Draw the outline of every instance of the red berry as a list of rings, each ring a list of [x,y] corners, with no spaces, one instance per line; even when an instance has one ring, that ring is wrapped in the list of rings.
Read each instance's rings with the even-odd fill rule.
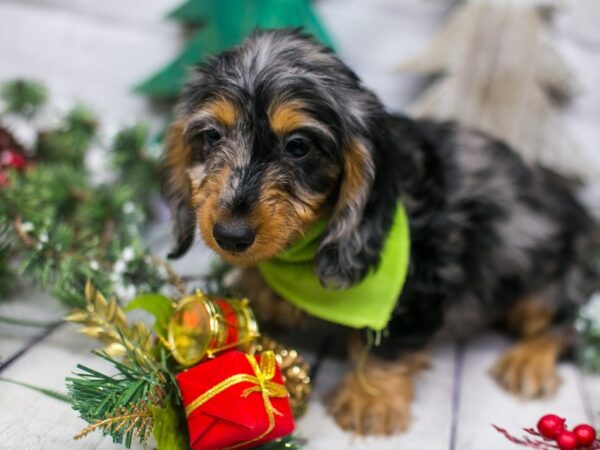
[[[557,436],[556,441],[558,445],[561,450],[572,450],[576,449],[579,445],[576,434],[573,431],[564,430]]]
[[[596,438],[596,433],[595,429],[591,426],[586,424],[582,424],[577,426],[573,429],[573,433],[576,435],[577,441],[580,446],[589,446],[593,444]]]
[[[553,414],[549,414],[542,417],[537,424],[537,428],[539,432],[544,438],[551,439],[555,439],[565,428],[565,419]]]
[[[6,166],[14,168],[18,170],[24,168],[27,162],[24,156],[17,152],[9,149],[10,150],[4,150],[0,155],[0,164]]]

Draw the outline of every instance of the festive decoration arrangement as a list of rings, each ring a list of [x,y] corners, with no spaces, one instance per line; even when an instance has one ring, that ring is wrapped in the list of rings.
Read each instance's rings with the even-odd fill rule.
[[[554,414],[549,414],[542,417],[538,422],[536,429],[532,428],[524,428],[524,431],[527,435],[521,438],[514,437],[505,430],[494,425],[493,427],[507,438],[511,442],[521,446],[543,450],[559,449],[562,450],[585,450],[600,449],[600,440],[596,439],[596,431],[590,424],[582,424],[578,425],[571,430],[566,427],[566,419]]]
[[[154,197],[158,189],[157,161],[160,151],[146,127],[138,124],[110,134],[91,111],[79,104],[63,114],[47,114],[47,92],[40,84],[16,80],[0,86],[0,299],[15,288],[15,273],[20,273],[73,309],[66,320],[81,325],[81,332],[104,345],[96,354],[112,366],[110,375],[83,365],[67,380],[70,403],[89,425],[75,437],[80,439],[97,430],[129,448],[135,440],[146,444],[152,437],[159,449],[248,448],[267,443],[271,449],[295,449],[301,444],[288,436],[293,430],[293,418],[304,413],[311,388],[308,365],[298,353],[260,335],[247,302],[205,295],[200,292],[185,296],[187,289],[167,264],[151,255],[143,242],[143,233],[152,213]],[[465,2],[423,55],[407,63],[404,68],[422,74],[444,74],[414,106],[415,114],[457,120],[499,136],[521,150],[524,157],[580,177],[590,176],[583,158],[573,158],[574,148],[557,123],[556,112],[574,93],[573,77],[545,37],[547,19],[532,2],[473,0]],[[256,27],[302,26],[327,45],[332,43],[306,0],[189,0],[170,15],[195,31],[177,59],[137,88],[152,97],[171,97],[179,93],[187,67],[238,43]],[[586,423],[568,430],[562,417],[548,415],[519,439],[496,427],[510,442],[530,448],[572,450],[600,449],[595,430]],[[596,296],[581,312],[576,325],[582,339],[577,353],[586,366],[600,370],[600,296]],[[127,311],[141,308],[155,317],[153,326],[128,319]],[[105,169],[92,172],[87,162],[95,158]],[[175,303],[170,297],[177,292],[183,298]],[[211,281],[219,286],[222,272]]]
[[[158,190],[157,161],[161,149],[151,143],[147,127],[135,124],[110,136],[87,108],[77,105],[65,113],[47,110],[45,89],[40,84],[24,81],[11,81],[0,87],[0,291],[4,298],[20,278],[6,275],[16,271],[67,305],[82,305],[80,292],[88,279],[108,293],[118,293],[121,298],[132,298],[138,292],[157,290],[166,285],[177,285],[177,279],[168,267],[151,256],[143,242],[143,233],[151,213],[153,200]],[[104,166],[93,173],[86,161],[93,158]]]
[[[508,142],[528,160],[540,162],[563,173],[593,180],[600,174],[590,171],[589,160],[567,135],[558,117],[558,112],[577,90],[573,75],[552,43],[549,34],[549,24],[553,16],[549,7],[552,2],[536,0],[469,0],[459,4],[450,19],[432,40],[425,50],[401,66],[404,70],[424,76],[439,75],[439,79],[411,106],[414,115],[456,120],[464,124],[487,132]]]
[[[309,367],[296,352],[259,335],[257,325],[247,301],[204,295],[200,290],[175,302],[158,292],[183,294],[187,287],[165,262],[151,255],[143,243],[143,232],[152,211],[157,162],[146,128],[138,124],[107,137],[94,115],[82,106],[76,106],[51,124],[43,121],[46,91],[36,83],[14,81],[0,89],[3,111],[0,115],[0,174],[4,175],[0,191],[0,288],[4,294],[14,285],[13,271],[19,271],[73,309],[65,320],[81,325],[80,332],[104,344],[96,354],[111,364],[115,373],[107,374],[79,364],[77,373],[67,379],[68,400],[89,425],[75,437],[79,439],[98,429],[129,448],[134,441],[147,442],[152,435],[159,449],[249,448],[263,443],[271,449],[294,449],[300,445],[290,434],[294,426],[288,383],[295,413],[303,413],[310,388]],[[241,428],[233,433],[227,420],[221,427],[211,426],[207,433],[207,411],[216,410],[222,414],[230,410]],[[127,311],[141,308],[155,317],[152,329],[142,321],[129,321]],[[209,289],[222,290],[223,269],[217,268],[205,281]],[[85,161],[98,157],[111,173],[107,176],[89,170]]]
[[[105,346],[95,354],[112,364],[118,375],[110,376],[80,364],[79,371],[67,380],[69,399],[74,409],[90,424],[74,437],[81,438],[98,429],[129,448],[136,439],[145,444],[152,435],[159,449],[241,449],[255,447],[268,442],[270,448],[298,448],[296,441],[288,437],[295,427],[289,396],[288,383],[298,402],[298,373],[288,379],[279,364],[296,353],[265,338],[259,341],[258,327],[247,301],[210,296],[198,291],[175,302],[160,294],[143,294],[135,298],[123,309],[114,297],[107,299],[89,282],[85,288],[86,307],[73,310],[65,319],[69,322],[82,325],[80,332],[98,340]],[[155,317],[152,331],[143,321],[128,323],[126,312],[141,308]],[[307,374],[309,368],[300,360],[302,370]],[[309,384],[306,374],[302,384]]]
[[[178,94],[182,86],[189,67],[199,63],[209,55],[220,52],[241,42],[245,37],[258,28],[303,27],[305,31],[312,34],[323,43],[332,46],[331,41],[312,9],[310,0],[188,0],[171,13],[169,17],[179,21],[189,28],[194,29],[190,39],[178,57],[164,68],[137,87],[138,91],[154,97],[172,97]]]

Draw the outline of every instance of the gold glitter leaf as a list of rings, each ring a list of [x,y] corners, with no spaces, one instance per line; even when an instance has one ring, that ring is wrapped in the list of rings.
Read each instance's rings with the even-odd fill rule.
[[[126,354],[126,350],[125,346],[120,343],[113,343],[103,348],[103,351],[110,356],[114,358],[121,357],[125,355]]]
[[[88,319],[88,313],[84,311],[78,310],[77,310],[68,314],[64,319],[65,321],[73,323],[85,323]]]
[[[107,345],[104,349],[110,356],[124,356],[129,352],[135,355],[136,359],[148,361],[152,359],[149,354],[153,341],[152,334],[149,328],[142,322],[136,322],[131,325],[127,324],[126,315],[114,297],[107,300],[89,281],[85,287],[84,293],[87,303],[86,309],[74,310],[65,317],[66,321],[83,325],[79,332],[87,336],[95,339]]]

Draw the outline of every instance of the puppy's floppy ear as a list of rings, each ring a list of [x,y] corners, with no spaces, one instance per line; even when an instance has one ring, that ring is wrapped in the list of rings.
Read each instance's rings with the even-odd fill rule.
[[[373,150],[370,143],[367,139],[354,135],[345,146],[343,153],[343,171],[337,199],[327,233],[323,239],[316,256],[316,271],[323,285],[339,288],[345,288],[363,278],[369,268],[367,264],[361,264],[359,256],[366,244],[363,222],[366,205],[372,190],[375,174],[373,155]]]
[[[168,258],[177,258],[185,254],[194,241],[195,227],[195,215],[191,203],[191,189],[188,170],[192,162],[192,153],[191,149],[184,139],[184,125],[182,120],[175,120],[168,131],[166,142],[166,150],[161,165],[162,191],[170,207],[174,224],[173,231],[176,242],[174,247],[169,254]]]

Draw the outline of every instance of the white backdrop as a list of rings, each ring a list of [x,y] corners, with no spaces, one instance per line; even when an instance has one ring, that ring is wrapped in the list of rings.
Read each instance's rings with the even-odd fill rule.
[[[165,14],[179,4],[180,0],[0,0],[0,79],[21,76],[36,77],[48,83],[57,102],[69,104],[72,99],[81,99],[87,102],[109,121],[119,124],[129,123],[152,116],[144,99],[131,93],[131,87],[175,56],[181,46],[183,37],[178,23],[164,21]],[[420,91],[423,80],[396,71],[398,64],[419,50],[439,26],[454,3],[450,0],[316,0],[316,9],[332,35],[342,56],[382,98],[389,107],[401,111]],[[576,73],[580,84],[580,94],[565,112],[564,117],[568,129],[583,150],[585,160],[600,174],[600,31],[600,2],[596,0],[565,0],[553,33],[556,45]]]

